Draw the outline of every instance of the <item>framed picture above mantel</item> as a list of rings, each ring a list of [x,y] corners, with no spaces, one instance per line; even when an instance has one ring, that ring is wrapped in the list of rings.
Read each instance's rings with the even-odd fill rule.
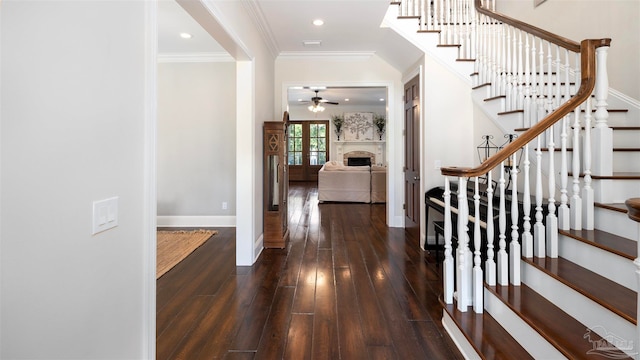
[[[374,141],[374,126],[373,122],[374,116],[374,112],[344,112],[344,123],[343,127],[344,135],[344,141],[348,142],[351,141]]]

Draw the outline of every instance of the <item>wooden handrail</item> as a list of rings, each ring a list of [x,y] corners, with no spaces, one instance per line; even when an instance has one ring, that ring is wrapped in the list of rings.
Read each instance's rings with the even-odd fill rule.
[[[574,97],[573,97],[528,130],[477,167],[473,168],[449,167],[445,167],[441,168],[441,173],[446,176],[467,177],[482,176],[497,166],[553,125],[567,115],[572,112],[591,95],[595,86],[595,76],[596,48],[610,45],[611,39],[588,39],[582,41],[580,45],[581,61],[581,85]]]
[[[475,0],[475,7],[478,12],[505,23],[513,26],[528,33],[576,53],[581,50],[581,44],[569,39],[557,35],[529,24],[523,22],[509,17],[503,14],[487,9],[482,6],[482,0]]]
[[[637,221],[635,222],[640,222],[640,198],[631,198],[625,201],[625,203],[628,209],[628,217],[632,220]]]

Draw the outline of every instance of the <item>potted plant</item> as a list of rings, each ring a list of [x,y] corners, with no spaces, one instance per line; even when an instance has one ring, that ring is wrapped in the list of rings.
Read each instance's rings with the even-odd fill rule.
[[[379,134],[379,139],[382,140],[382,135],[384,132],[385,127],[386,123],[386,120],[384,115],[375,114],[373,120],[374,124],[377,128],[378,136]]]
[[[341,131],[343,124],[344,120],[342,116],[338,115],[333,115],[331,118],[335,128],[335,131],[337,135],[337,139],[339,142],[340,138]]]

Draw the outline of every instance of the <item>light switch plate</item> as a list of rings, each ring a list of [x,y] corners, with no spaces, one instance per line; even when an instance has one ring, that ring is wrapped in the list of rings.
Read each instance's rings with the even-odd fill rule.
[[[112,228],[118,225],[118,196],[93,202],[93,230],[92,234],[96,234]]]

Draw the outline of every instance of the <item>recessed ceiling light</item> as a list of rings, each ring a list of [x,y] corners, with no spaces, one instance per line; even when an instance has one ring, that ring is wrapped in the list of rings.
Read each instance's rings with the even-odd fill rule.
[[[344,101],[347,102],[351,100],[349,98],[345,98]]]
[[[321,19],[316,19],[312,21],[315,26],[322,26],[324,23],[325,22]]]
[[[384,98],[380,98],[379,101],[381,101],[381,102],[386,100]]]
[[[184,39],[188,39],[192,38],[192,35],[188,33],[183,33],[185,32],[181,33],[180,32],[180,37]]]

